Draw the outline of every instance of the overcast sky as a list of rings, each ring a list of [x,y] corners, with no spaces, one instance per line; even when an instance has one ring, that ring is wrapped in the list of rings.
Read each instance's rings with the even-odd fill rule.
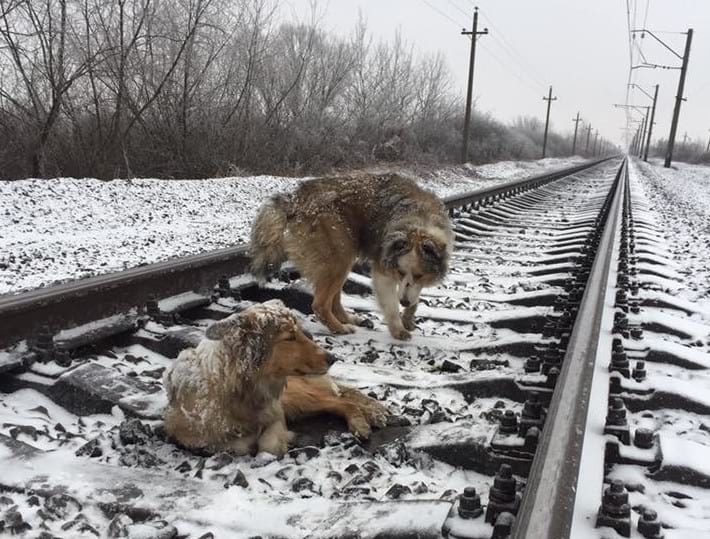
[[[337,33],[350,33],[361,9],[375,38],[391,39],[397,29],[420,52],[442,52],[447,59],[458,91],[465,96],[470,41],[459,33],[463,27],[470,31],[473,6],[480,7],[479,26],[488,27],[490,35],[479,37],[474,85],[474,94],[479,108],[506,122],[520,115],[534,115],[544,120],[545,104],[542,99],[551,84],[558,99],[552,103],[551,122],[556,131],[571,131],[577,111],[606,137],[620,142],[626,122],[624,111],[611,107],[615,103],[625,103],[629,68],[629,42],[627,0],[321,0],[318,5],[323,27]],[[632,27],[650,29],[682,55],[687,28],[694,28],[685,95],[689,99],[682,106],[678,132],[680,142],[686,131],[689,137],[707,141],[710,133],[710,0],[629,0]],[[680,71],[661,69],[636,69],[633,80],[651,93],[653,84],[660,84],[654,136],[668,136]],[[652,39],[639,40],[647,62],[680,67],[680,60]],[[309,11],[310,0],[281,0],[284,16],[305,18]],[[630,97],[632,103],[644,107],[650,100],[634,89]]]

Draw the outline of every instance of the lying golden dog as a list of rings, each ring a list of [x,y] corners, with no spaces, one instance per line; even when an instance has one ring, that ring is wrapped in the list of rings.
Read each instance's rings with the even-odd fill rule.
[[[173,365],[163,376],[169,403],[165,415],[166,432],[183,446],[194,449],[229,450],[242,454],[264,451],[280,456],[287,451],[289,437],[285,420],[324,412],[338,415],[346,419],[350,430],[359,437],[368,437],[372,426],[383,426],[388,413],[382,405],[353,389],[335,383],[326,373],[335,358],[316,343],[302,330],[296,319],[278,300],[252,306],[242,312],[211,325],[206,332],[206,338],[195,348],[182,351]]]

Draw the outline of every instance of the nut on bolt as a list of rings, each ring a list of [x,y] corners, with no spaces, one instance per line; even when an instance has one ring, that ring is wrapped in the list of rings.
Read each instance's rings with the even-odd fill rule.
[[[545,384],[547,387],[554,388],[557,382],[558,376],[559,378],[560,370],[556,367],[552,367],[548,372]]]
[[[654,433],[650,429],[644,428],[638,428],[635,432],[633,441],[635,446],[643,449],[649,449],[653,447],[654,443]]]
[[[632,377],[638,382],[642,382],[646,379],[646,375],[645,362],[643,361],[637,361],[634,368],[632,373]]]
[[[494,482],[490,489],[489,496],[489,502],[486,510],[485,521],[492,524],[496,521],[498,515],[504,512],[509,512],[513,514],[517,514],[521,499],[520,495],[516,492],[516,481],[513,475],[511,466],[508,464],[502,464],[494,479]]]
[[[538,356],[532,356],[527,358],[524,365],[524,369],[526,373],[531,373],[540,371],[540,366],[541,362]]]
[[[483,509],[481,504],[480,497],[477,493],[475,487],[466,487],[462,495],[460,495],[459,500],[458,513],[461,518],[466,519],[471,519],[479,517],[483,514]]]
[[[515,521],[515,516],[509,512],[501,512],[496,519],[491,539],[507,539],[511,534],[513,525]]]
[[[631,526],[630,517],[631,509],[628,503],[628,493],[623,484],[620,480],[613,480],[610,485],[604,491],[602,503],[597,516],[596,527],[609,527],[615,530],[621,535],[625,537],[630,537],[631,531]]]
[[[500,421],[499,433],[504,434],[516,434],[518,429],[518,423],[517,418],[513,410],[507,409],[505,413],[501,416]]]
[[[663,539],[662,527],[656,511],[649,509],[644,509],[644,510],[638,522],[637,527],[638,532],[646,539]]]

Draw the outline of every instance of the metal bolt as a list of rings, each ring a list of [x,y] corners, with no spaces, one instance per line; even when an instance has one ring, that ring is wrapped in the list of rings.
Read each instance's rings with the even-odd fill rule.
[[[458,514],[462,518],[469,519],[477,518],[483,514],[483,509],[481,504],[480,497],[477,493],[475,487],[466,487],[463,493],[459,498]]]
[[[146,304],[146,311],[149,316],[154,317],[158,316],[160,313],[158,306],[158,302],[155,297],[151,296],[148,300]]]
[[[546,386],[551,388],[555,386],[560,373],[560,371],[557,367],[553,367],[549,369],[546,381]]]
[[[513,410],[508,409],[501,417],[500,422],[499,432],[502,434],[514,434],[518,431],[517,418]]]
[[[540,361],[539,357],[535,356],[530,356],[526,361],[524,365],[525,372],[528,373],[538,372],[540,369]]]
[[[537,448],[539,441],[541,432],[539,428],[533,426],[528,429],[525,435],[525,441],[524,446],[526,451],[530,453],[534,454]]]
[[[508,512],[501,512],[496,519],[491,539],[506,539],[510,536],[515,519],[514,515]]]
[[[640,534],[647,539],[663,539],[664,536],[661,530],[662,527],[657,515],[656,511],[649,509],[645,509],[638,521],[637,528]]]
[[[531,393],[527,400],[525,401],[522,412],[521,416],[525,418],[536,419],[540,419],[542,416],[542,405],[540,401],[538,393]]]
[[[653,447],[654,441],[653,442],[654,433],[650,429],[642,428],[637,428],[634,434],[634,446],[644,449],[649,449]]]
[[[646,375],[645,362],[643,361],[637,361],[634,368],[632,373],[632,377],[638,382],[642,382],[646,379]]]
[[[623,507],[628,508],[628,493],[622,481],[617,479],[611,482],[610,486],[604,490],[603,501],[607,514],[615,514],[620,516],[626,513],[630,513],[630,507],[628,511]]]
[[[610,406],[608,408],[608,413],[606,421],[606,425],[623,426],[627,424],[626,413],[626,409],[623,400],[618,397],[612,397]]]

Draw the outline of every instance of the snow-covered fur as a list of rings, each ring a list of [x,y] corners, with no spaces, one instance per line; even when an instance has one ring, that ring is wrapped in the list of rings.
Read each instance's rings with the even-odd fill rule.
[[[163,377],[169,403],[165,417],[166,431],[178,442],[186,447],[212,450],[231,449],[243,455],[257,450],[281,455],[286,451],[288,439],[284,413],[280,400],[288,375],[303,374],[325,374],[334,358],[304,334],[294,316],[278,301],[270,301],[249,308],[212,325],[207,329],[206,338],[195,348],[182,351],[173,366]]]
[[[343,309],[340,298],[342,287],[355,261],[360,258],[371,263],[374,291],[391,334],[398,339],[409,339],[415,326],[415,312],[422,288],[439,283],[447,272],[454,239],[446,208],[434,194],[422,189],[412,180],[396,174],[378,176],[368,175],[316,179],[302,182],[293,193],[273,196],[260,209],[252,225],[250,251],[252,259],[252,272],[263,280],[287,259],[291,260],[303,276],[311,282],[314,289],[313,310],[322,322],[334,333],[352,333],[359,322],[357,317]],[[405,308],[400,315],[399,305]]]
[[[316,343],[303,331],[294,315],[277,299],[261,304],[257,304],[212,325],[206,330],[206,337],[197,347],[182,351],[173,365],[163,376],[169,403],[165,413],[165,429],[175,441],[188,448],[212,451],[231,450],[244,454],[265,451],[281,457],[287,449],[289,436],[285,421],[323,412],[336,414],[345,418],[351,431],[361,437],[368,437],[372,426],[383,426],[388,413],[383,406],[352,388],[336,384],[326,373],[335,358]]]

